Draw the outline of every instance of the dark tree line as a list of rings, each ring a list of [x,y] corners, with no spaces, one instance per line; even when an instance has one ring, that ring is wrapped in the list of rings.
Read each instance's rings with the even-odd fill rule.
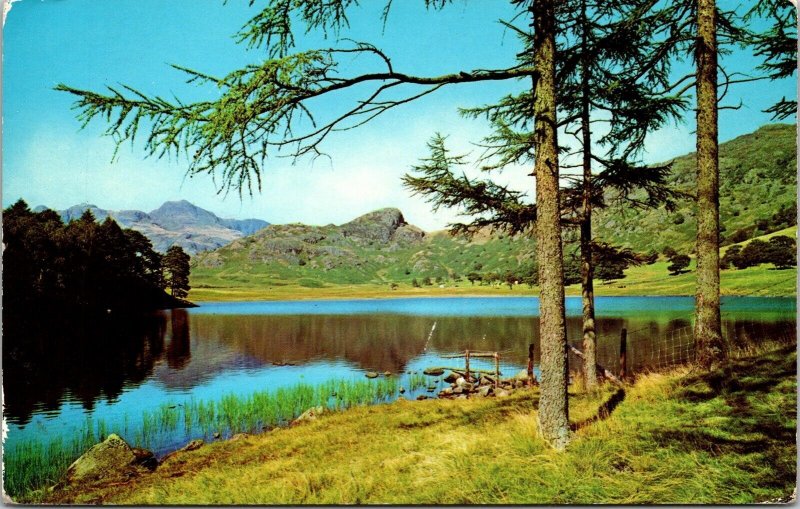
[[[5,246],[3,254],[3,299],[4,319],[20,315],[30,315],[45,311],[73,311],[125,313],[131,311],[179,306],[181,302],[166,295],[164,289],[170,287],[175,298],[185,297],[188,289],[189,257],[176,245],[164,256],[154,250],[150,241],[138,231],[122,228],[109,217],[99,224],[88,210],[78,219],[65,224],[57,213],[51,210],[33,212],[24,201],[20,200],[3,211],[3,239]]]

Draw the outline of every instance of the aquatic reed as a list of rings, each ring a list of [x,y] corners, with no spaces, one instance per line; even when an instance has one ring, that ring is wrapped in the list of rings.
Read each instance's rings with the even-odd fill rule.
[[[156,453],[167,453],[170,446],[200,436],[209,439],[217,435],[228,436],[242,432],[256,432],[287,424],[309,408],[320,406],[335,410],[386,401],[395,396],[400,386],[399,378],[388,377],[374,380],[330,380],[317,385],[302,383],[293,386],[255,392],[248,395],[227,394],[216,400],[207,401],[191,398],[178,402],[166,402],[152,409],[142,409],[139,428],[132,424],[128,415],[124,415],[121,422],[110,425],[103,420],[87,417],[81,429],[69,440],[59,437],[46,442],[42,440],[25,440],[4,448],[5,476],[5,489],[13,498],[55,484],[74,460],[95,444],[103,440],[111,432],[119,434],[136,446],[155,450]],[[413,389],[415,382],[409,381]]]

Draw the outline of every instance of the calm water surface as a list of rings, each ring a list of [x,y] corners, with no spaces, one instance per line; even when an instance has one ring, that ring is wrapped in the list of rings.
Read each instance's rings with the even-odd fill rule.
[[[511,375],[526,367],[528,345],[533,342],[538,360],[538,298],[422,298],[377,300],[209,303],[193,309],[160,312],[123,326],[84,331],[81,338],[25,338],[25,352],[11,351],[4,340],[5,419],[9,428],[9,446],[30,439],[45,440],[73,434],[85,424],[87,416],[112,423],[140,419],[141,412],[168,402],[178,405],[189,399],[215,400],[226,394],[248,395],[254,391],[334,379],[364,379],[364,371],[392,372],[401,376],[432,366],[463,366],[463,359],[442,359],[442,355],[468,350],[500,351],[502,374]],[[627,328],[629,369],[635,370],[665,365],[691,356],[691,319],[694,303],[690,297],[601,297],[596,300],[599,363],[617,370],[620,329]],[[795,339],[796,299],[736,297],[723,299],[724,334],[737,344],[767,338]],[[580,298],[567,298],[568,336],[573,345],[581,345]],[[159,447],[165,450],[190,437],[180,437]],[[494,368],[488,362],[472,361],[472,367]],[[426,389],[405,394],[411,399]]]

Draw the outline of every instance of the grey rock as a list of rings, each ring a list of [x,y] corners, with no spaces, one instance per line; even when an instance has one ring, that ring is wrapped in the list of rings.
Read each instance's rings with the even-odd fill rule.
[[[68,467],[64,480],[66,484],[87,483],[98,481],[125,479],[137,475],[136,463],[138,458],[131,447],[119,436],[111,433],[103,442],[95,445],[77,459]]]
[[[478,392],[481,396],[486,397],[490,395],[493,391],[492,387],[488,385],[483,385],[485,386],[481,386],[478,390]]]
[[[439,376],[443,375],[444,371],[443,369],[439,368],[428,368],[423,371],[423,374],[430,376]]]
[[[191,441],[187,444],[187,445],[180,449],[180,451],[186,452],[196,450],[203,446],[205,442],[201,439],[196,439]]]
[[[326,412],[325,407],[321,406],[316,406],[309,409],[304,412],[292,422],[292,425],[300,424],[300,423],[313,421]]]
[[[376,378],[378,377],[378,373],[376,372],[369,371],[365,373],[365,376],[368,378]]]
[[[457,374],[453,372],[450,372],[444,379],[444,381],[448,383],[452,383],[456,381],[458,379],[460,375]]]

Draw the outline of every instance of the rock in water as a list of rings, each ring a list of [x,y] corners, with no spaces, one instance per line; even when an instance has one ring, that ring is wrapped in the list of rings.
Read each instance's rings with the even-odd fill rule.
[[[458,379],[460,375],[457,374],[453,372],[450,372],[444,379],[444,381],[448,383],[452,383],[456,381]]]
[[[377,378],[379,373],[370,371],[368,372],[366,372],[365,375],[368,378]]]
[[[65,475],[65,484],[88,483],[103,480],[128,478],[138,474],[136,467],[137,457],[131,447],[119,436],[115,434],[111,434],[102,442],[92,447],[70,465]]]
[[[430,376],[441,376],[444,372],[444,370],[440,368],[428,368],[423,371],[423,374]]]

